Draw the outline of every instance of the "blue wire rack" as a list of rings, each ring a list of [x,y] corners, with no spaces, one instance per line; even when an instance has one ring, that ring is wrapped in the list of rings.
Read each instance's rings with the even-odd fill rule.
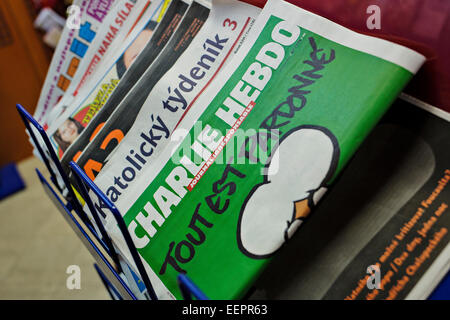
[[[36,172],[46,193],[94,258],[96,262],[94,266],[112,299],[124,300],[134,300],[143,299],[158,300],[156,293],[122,217],[119,211],[109,199],[82,170],[76,163],[70,162],[70,169],[82,198],[85,202],[95,222],[95,226],[91,221],[76,196],[71,183],[67,174],[63,169],[59,160],[43,127],[28,113],[24,107],[18,104],[17,109],[31,138],[47,168],[50,174],[50,179],[56,188],[65,197],[60,197],[52,186],[37,168]],[[99,213],[93,203],[88,191],[93,192],[106,206],[113,215],[130,253],[137,271],[120,257],[115,248],[99,217]],[[184,274],[179,274],[177,279],[183,298],[187,300],[208,300],[207,296]],[[130,277],[126,278],[124,269],[128,269],[135,280],[135,286],[130,285]],[[135,287],[134,291],[131,287]]]

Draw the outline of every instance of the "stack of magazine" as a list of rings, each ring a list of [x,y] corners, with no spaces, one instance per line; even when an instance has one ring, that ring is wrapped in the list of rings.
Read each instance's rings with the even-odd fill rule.
[[[120,211],[159,299],[181,299],[176,276],[184,272],[211,299],[265,298],[274,299],[384,299],[427,298],[449,269],[450,188],[449,115],[401,92],[426,60],[422,54],[401,45],[353,31],[283,0],[268,0],[263,9],[238,0],[137,0],[75,1],[81,15],[70,17],[57,47],[34,116],[43,125],[66,173],[70,176],[69,162],[75,161]],[[92,200],[120,256],[132,268],[136,268],[112,214],[92,192]],[[84,210],[96,225],[87,205]]]

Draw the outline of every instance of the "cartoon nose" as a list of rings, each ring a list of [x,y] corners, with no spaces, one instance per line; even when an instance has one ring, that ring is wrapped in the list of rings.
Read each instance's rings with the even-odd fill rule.
[[[311,210],[308,204],[308,199],[304,199],[296,202],[294,202],[294,218],[297,219],[302,219],[307,217],[311,211]]]

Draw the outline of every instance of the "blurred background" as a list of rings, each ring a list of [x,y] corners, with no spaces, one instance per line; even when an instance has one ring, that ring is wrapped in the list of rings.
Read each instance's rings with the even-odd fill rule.
[[[15,106],[16,102],[22,104],[29,112],[33,113],[55,48],[65,22],[66,11],[71,2],[66,0],[0,0],[0,118],[2,122],[0,129],[0,176],[3,186],[8,183],[7,175],[16,172],[22,179],[14,193],[0,197],[0,299],[104,299],[109,298],[92,266],[94,260],[45,195],[34,171],[35,166],[45,173],[45,168],[32,154],[32,149]],[[288,0],[293,3],[359,32],[385,38],[415,49],[427,57],[427,62],[404,92],[450,113],[450,0]],[[68,290],[66,286],[67,275],[66,270],[69,265],[80,265],[82,277],[81,290]],[[379,9],[379,25],[372,20],[374,6]],[[262,7],[265,0],[243,0]]]

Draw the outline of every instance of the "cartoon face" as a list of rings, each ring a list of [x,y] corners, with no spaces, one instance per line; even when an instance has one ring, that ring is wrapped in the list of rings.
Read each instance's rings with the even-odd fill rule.
[[[153,32],[152,30],[146,29],[140,33],[129,47],[124,54],[124,61],[125,67],[127,70],[141,52],[144,48],[150,39]]]
[[[290,238],[310,212],[312,208],[319,200],[326,191],[325,185],[335,172],[339,156],[339,147],[336,139],[332,133],[325,128],[314,126],[301,126],[290,131],[283,138],[266,165],[265,182],[254,187],[248,196],[241,210],[237,233],[239,249],[245,254],[255,259],[268,257],[281,247],[284,242]]]

